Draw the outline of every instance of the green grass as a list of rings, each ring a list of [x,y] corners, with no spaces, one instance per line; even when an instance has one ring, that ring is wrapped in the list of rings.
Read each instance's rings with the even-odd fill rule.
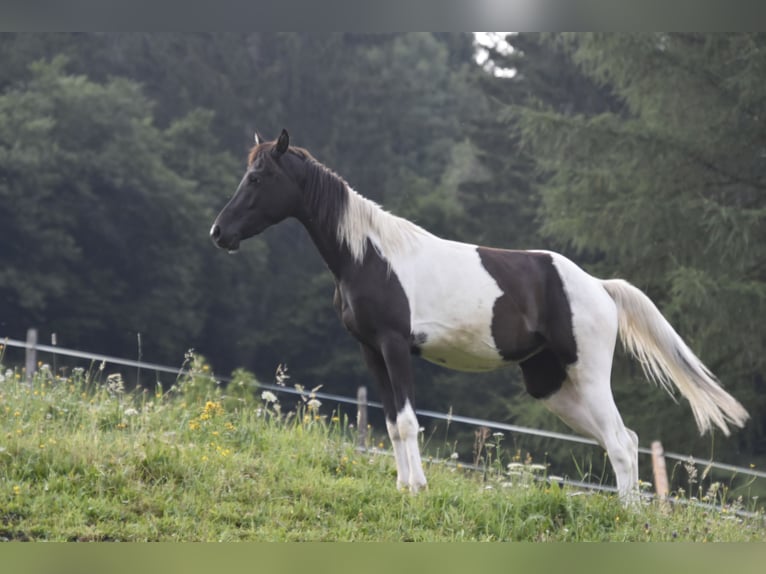
[[[354,434],[345,417],[314,408],[305,399],[294,412],[282,413],[278,403],[264,400],[254,381],[241,373],[225,391],[217,388],[200,358],[189,356],[192,375],[180,378],[170,390],[124,393],[118,376],[109,378],[98,366],[62,379],[43,367],[30,386],[22,382],[20,374],[2,369],[0,387],[0,538],[10,540],[96,541],[372,540],[379,541],[766,541],[763,517],[742,520],[733,513],[736,502],[723,512],[682,505],[664,508],[654,502],[626,510],[613,495],[582,493],[535,480],[536,469],[522,465],[512,477],[498,470],[483,476],[436,461],[427,462],[428,490],[416,496],[396,490],[394,463],[388,455],[357,452],[353,446]]]

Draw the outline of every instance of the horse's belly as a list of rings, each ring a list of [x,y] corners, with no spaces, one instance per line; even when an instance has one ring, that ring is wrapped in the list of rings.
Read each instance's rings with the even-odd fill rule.
[[[446,330],[424,328],[417,332],[422,341],[418,346],[418,350],[421,357],[435,364],[456,370],[467,371],[489,371],[494,370],[507,364],[497,350],[489,333],[481,333],[474,329],[466,327],[454,327]]]

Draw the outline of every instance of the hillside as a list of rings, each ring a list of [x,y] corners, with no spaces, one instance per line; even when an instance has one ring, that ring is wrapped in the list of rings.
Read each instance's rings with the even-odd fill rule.
[[[725,508],[720,512],[681,504],[663,509],[653,502],[628,511],[611,495],[581,493],[540,479],[546,469],[517,463],[509,474],[503,461],[495,461],[484,477],[443,461],[430,460],[425,470],[430,482],[429,490],[415,497],[396,490],[393,461],[383,451],[359,452],[354,447],[355,432],[346,415],[326,411],[306,390],[296,409],[286,413],[273,393],[260,391],[252,378],[240,372],[224,393],[210,378],[208,366],[192,355],[187,357],[191,375],[180,377],[173,387],[152,392],[126,392],[121,376],[95,363],[87,370],[77,369],[68,377],[56,377],[44,364],[30,385],[24,384],[21,372],[1,367],[0,371],[0,538],[7,540],[98,541],[223,541],[246,540],[273,541],[303,540],[362,541],[766,541],[763,519],[743,519],[733,514],[739,502],[725,500],[726,492],[707,493]]]

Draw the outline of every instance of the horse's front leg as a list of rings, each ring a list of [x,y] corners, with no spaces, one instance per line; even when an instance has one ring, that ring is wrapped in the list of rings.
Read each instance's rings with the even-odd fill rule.
[[[401,360],[405,361],[406,370],[397,366],[390,368],[381,348],[380,350],[362,344],[362,351],[368,367],[377,381],[386,417],[386,426],[393,450],[396,463],[396,485],[398,489],[407,488],[412,492],[416,492],[426,486],[426,482],[417,441],[419,429],[418,422],[412,407],[412,376],[408,353]],[[398,373],[401,369],[409,372],[407,376],[392,379],[390,372]],[[400,353],[388,351],[392,363],[397,360],[393,358]],[[403,385],[401,381],[407,381],[409,386]]]
[[[397,413],[396,402],[394,398],[394,390],[388,375],[388,371],[381,352],[362,343],[361,347],[366,364],[377,383],[383,405],[388,433],[391,441],[397,472],[397,489],[409,488],[410,467],[405,445],[400,437],[397,422]]]
[[[390,436],[398,435],[399,449],[403,451],[400,456],[404,459],[401,470],[407,473],[400,478],[406,479],[407,485],[412,493],[416,493],[428,485],[423,470],[418,441],[419,431],[419,424],[414,411],[414,387],[409,340],[397,335],[383,338],[380,347],[393,393],[394,409],[396,414],[395,421],[391,420],[388,425]]]

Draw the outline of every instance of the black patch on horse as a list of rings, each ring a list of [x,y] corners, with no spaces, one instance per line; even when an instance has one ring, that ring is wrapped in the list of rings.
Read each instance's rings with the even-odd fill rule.
[[[503,293],[494,303],[491,330],[498,351],[504,360],[520,363],[527,390],[534,398],[544,398],[558,391],[566,378],[566,367],[577,361],[577,351],[572,324],[572,312],[560,277],[549,254],[478,247],[477,250],[483,266],[495,280]]]

